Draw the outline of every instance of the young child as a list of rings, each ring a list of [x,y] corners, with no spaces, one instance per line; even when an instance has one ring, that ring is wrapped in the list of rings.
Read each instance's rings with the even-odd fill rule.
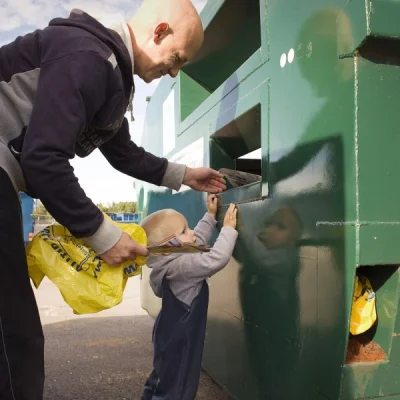
[[[228,264],[237,239],[236,222],[236,208],[232,203],[225,215],[223,227],[215,244],[207,253],[176,253],[149,257],[147,264],[152,270],[150,277],[150,284],[155,294],[162,299],[162,308],[155,322],[153,332],[154,360],[154,368],[145,384],[142,400],[167,400],[194,400],[198,389],[205,336],[209,295],[207,278],[221,270]],[[216,225],[217,197],[211,194],[207,200],[208,211],[194,230],[190,230],[186,219],[182,214],[170,209],[156,212],[144,219],[142,226],[147,233],[149,245],[156,244],[173,233],[183,242],[197,243],[201,245],[209,244]]]

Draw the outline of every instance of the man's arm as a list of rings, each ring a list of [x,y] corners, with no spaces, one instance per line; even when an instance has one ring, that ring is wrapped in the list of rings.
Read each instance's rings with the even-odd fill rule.
[[[175,190],[179,190],[184,178],[186,166],[180,164],[169,162],[167,159],[158,157],[146,151],[141,147],[139,147],[131,140],[128,121],[125,117],[123,123],[120,129],[112,139],[101,146],[100,150],[111,165],[117,170],[129,176],[160,186],[168,187]]]
[[[195,190],[216,193],[226,189],[225,182],[222,175],[212,169],[203,167],[197,168],[190,168],[181,164],[170,162],[164,158],[158,157],[146,151],[141,147],[139,147],[131,140],[128,121],[125,118],[120,129],[112,139],[101,146],[100,150],[112,166],[119,171],[129,176],[160,186],[164,186],[178,191],[183,183]]]
[[[106,101],[108,78],[112,71],[112,65],[96,53],[82,51],[42,64],[37,92],[33,109],[25,137],[21,157],[21,166],[30,192],[36,197],[40,199],[48,210],[57,221],[68,228],[74,236],[81,238],[99,254],[113,247],[121,237],[122,232],[112,221],[105,219],[102,213],[85,194],[78,181],[69,162],[75,155],[75,143],[77,138],[90,123],[96,113]]]

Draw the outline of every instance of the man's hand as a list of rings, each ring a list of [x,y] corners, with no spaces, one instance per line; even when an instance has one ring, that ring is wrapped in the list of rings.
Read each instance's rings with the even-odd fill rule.
[[[217,203],[218,199],[217,199],[216,195],[212,194],[208,196],[207,201],[207,205],[208,213],[214,217],[215,218],[217,210]]]
[[[119,241],[110,249],[104,253],[99,256],[108,264],[117,266],[121,264],[126,261],[134,261],[137,256],[148,256],[148,251],[146,247],[139,244],[131,238],[128,234],[124,232],[121,237]]]
[[[221,192],[226,189],[225,181],[222,175],[216,171],[210,168],[202,167],[198,168],[194,168],[186,167],[185,174],[183,180],[183,184],[186,185],[195,190],[200,191],[212,193],[217,193]]]

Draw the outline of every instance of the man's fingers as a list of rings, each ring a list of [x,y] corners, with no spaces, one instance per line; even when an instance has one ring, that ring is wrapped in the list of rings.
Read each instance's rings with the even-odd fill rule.
[[[105,256],[100,256],[105,263],[113,267],[117,267],[120,266],[123,262],[123,260],[119,258],[112,258]]]
[[[222,188],[212,185],[208,184],[210,185],[207,185],[206,190],[208,192],[213,193],[213,194],[222,192],[223,190]]]
[[[224,190],[226,189],[226,187],[225,183],[222,182],[214,179],[211,179],[208,183],[208,185],[214,187]]]
[[[121,237],[119,241],[110,249],[104,253],[99,255],[106,263],[110,265],[117,266],[122,264],[126,261],[133,261],[139,256],[143,256],[147,257],[149,253],[148,249],[144,246],[138,243],[126,233],[124,232]]]
[[[219,178],[223,178],[223,175],[215,170],[210,168],[209,170],[211,171],[213,176],[217,179]]]
[[[136,249],[133,251],[135,252],[137,256],[144,256],[144,257],[148,256],[149,252],[147,248],[146,247],[139,244],[137,244]]]
[[[137,254],[136,250],[132,250],[134,249],[130,250],[129,255],[129,261],[134,261],[136,258]]]
[[[226,181],[222,178],[218,178],[218,179],[213,178],[210,180],[210,184],[223,188],[224,187],[226,187],[225,182]]]
[[[146,257],[147,256],[149,252],[147,248],[144,246],[136,242],[132,239],[133,242],[132,245],[129,250],[129,259],[133,261],[137,256],[142,256]]]

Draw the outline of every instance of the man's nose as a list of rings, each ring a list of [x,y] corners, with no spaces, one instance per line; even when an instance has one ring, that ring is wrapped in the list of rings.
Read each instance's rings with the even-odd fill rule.
[[[175,68],[171,68],[168,70],[168,74],[173,78],[175,78],[177,76],[180,69],[180,67],[173,67]]]

